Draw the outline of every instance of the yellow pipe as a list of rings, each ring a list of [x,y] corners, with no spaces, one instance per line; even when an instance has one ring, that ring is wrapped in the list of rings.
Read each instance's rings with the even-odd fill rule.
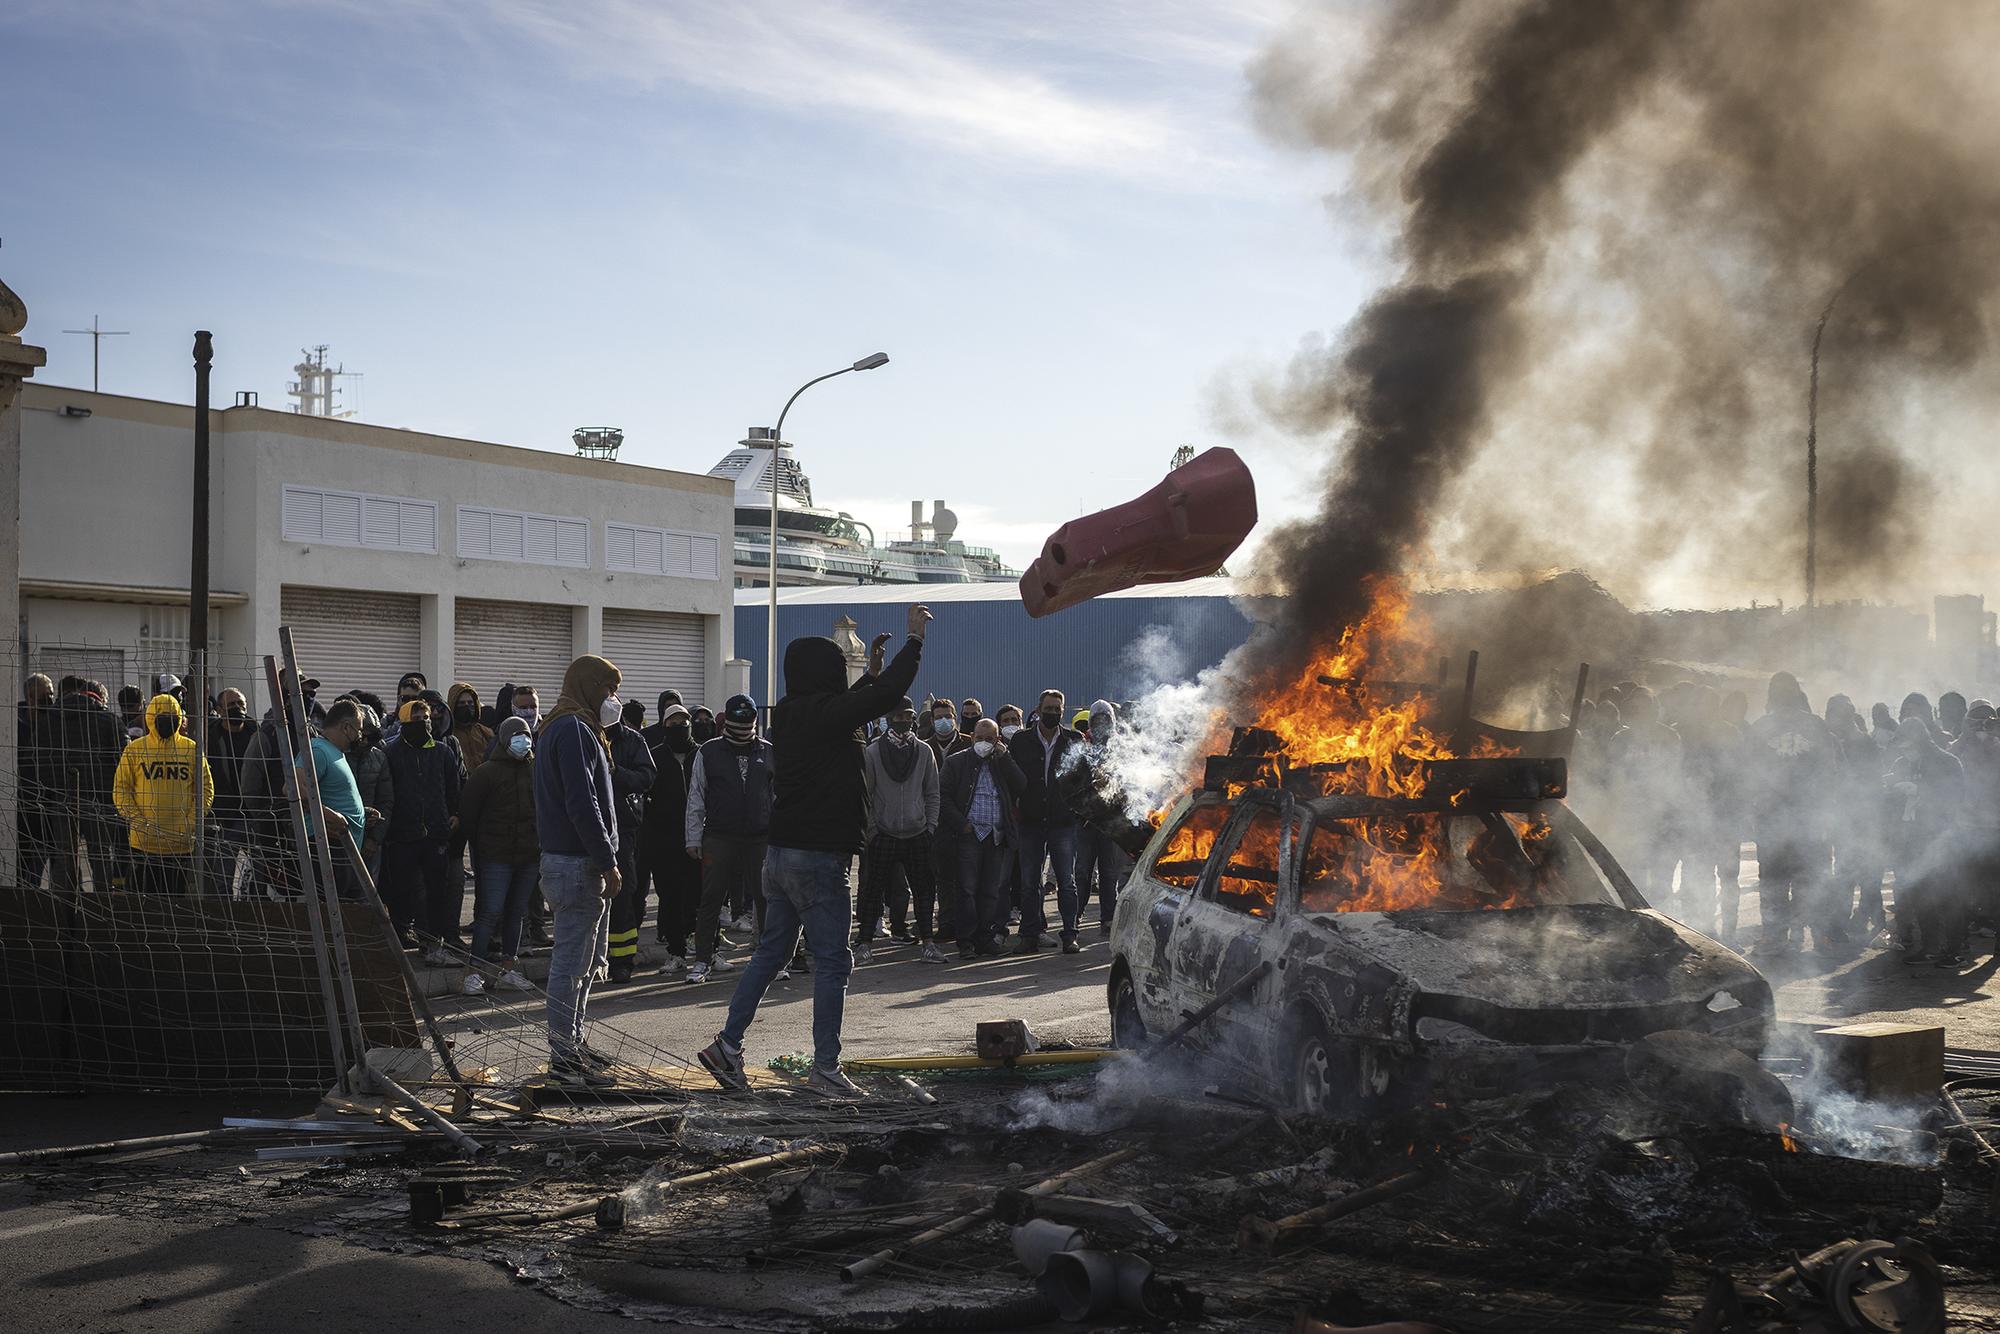
[[[1076,1049],[1028,1053],[1011,1063],[965,1055],[911,1056],[855,1059],[842,1062],[843,1068],[852,1071],[999,1069],[1101,1062],[1116,1054],[1110,1049]]]

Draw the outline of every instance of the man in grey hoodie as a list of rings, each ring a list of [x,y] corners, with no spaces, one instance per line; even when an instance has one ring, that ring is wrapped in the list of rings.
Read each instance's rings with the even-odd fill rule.
[[[867,873],[857,905],[858,928],[852,956],[856,965],[868,963],[873,955],[868,936],[898,870],[906,877],[912,895],[920,962],[944,963],[944,956],[932,939],[935,894],[932,848],[939,812],[938,766],[933,748],[915,737],[915,705],[905,696],[887,716],[888,732],[864,748],[864,778],[868,801]]]

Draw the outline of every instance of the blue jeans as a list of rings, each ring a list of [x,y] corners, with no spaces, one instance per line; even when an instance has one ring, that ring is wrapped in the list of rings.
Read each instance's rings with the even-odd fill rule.
[[[489,952],[497,937],[499,943],[498,958],[511,961],[518,957],[519,942],[526,909],[540,879],[539,863],[516,865],[483,860],[475,873],[475,912],[471,954],[475,959],[488,960],[493,957]]]
[[[762,934],[732,997],[722,1038],[739,1048],[771,981],[793,956],[802,930],[813,961],[813,1035],[815,1064],[826,1069],[838,1068],[846,986],[853,963],[846,936],[852,909],[848,878],[850,855],[776,847],[767,850],[763,875],[765,906]]]
[[[561,1062],[575,1059],[583,1042],[583,1030],[594,968],[606,964],[609,905],[601,893],[604,877],[582,857],[543,853],[540,863],[540,883],[551,912],[554,937],[547,981],[547,1033],[552,1058]]]
[[[1099,903],[1099,925],[1107,930],[1114,919],[1118,893],[1130,869],[1130,860],[1110,835],[1096,828],[1084,827],[1079,831],[1077,864],[1078,896],[1078,914],[1088,902],[1094,883]]]
[[[1075,935],[1080,908],[1076,885],[1077,826],[1036,826],[1023,824],[1019,830],[1019,858],[1022,875],[1023,911],[1020,934],[1026,938],[1047,928],[1040,871],[1045,855],[1051,865],[1058,889],[1058,905],[1064,937]]]

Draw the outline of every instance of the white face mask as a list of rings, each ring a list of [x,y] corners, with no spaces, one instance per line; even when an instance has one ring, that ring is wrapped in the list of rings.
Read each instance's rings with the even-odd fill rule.
[[[539,708],[534,708],[515,709],[515,715],[525,721],[531,729],[535,727],[539,719]]]
[[[994,743],[982,740],[974,743],[973,748],[975,754],[982,758],[990,756],[994,749]]]
[[[1000,731],[1003,738],[1010,740],[1021,730],[1020,725],[1016,724],[1008,724],[1001,727]]]
[[[508,748],[511,755],[516,759],[526,759],[531,751],[531,740],[526,734],[517,734],[509,737]]]
[[[608,728],[619,723],[622,718],[622,703],[614,693],[607,696],[600,706],[600,719],[601,725]]]

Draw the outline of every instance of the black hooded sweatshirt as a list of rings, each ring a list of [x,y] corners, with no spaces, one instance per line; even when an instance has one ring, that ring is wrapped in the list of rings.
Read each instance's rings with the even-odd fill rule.
[[[879,678],[865,674],[850,688],[846,682],[847,660],[837,644],[825,637],[804,637],[789,643],[784,660],[786,694],[774,708],[771,732],[774,795],[769,842],[775,847],[849,855],[863,849],[867,816],[862,725],[894,708],[906,695],[917,674],[923,641],[910,637]]]

